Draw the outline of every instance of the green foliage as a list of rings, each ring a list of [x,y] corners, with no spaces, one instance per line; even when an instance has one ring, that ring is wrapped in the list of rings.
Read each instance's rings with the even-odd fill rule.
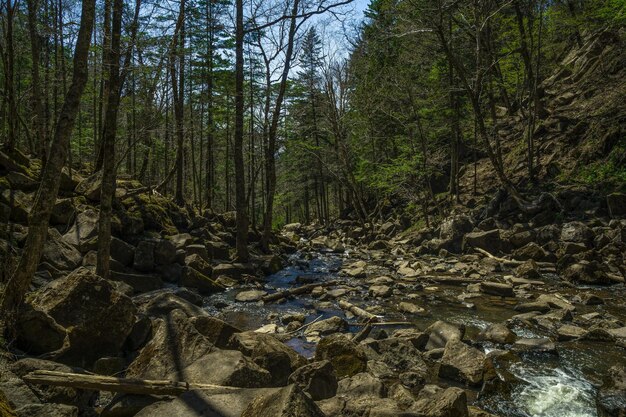
[[[622,140],[622,143],[617,145],[608,156],[605,160],[596,161],[581,167],[574,174],[572,179],[590,185],[605,185],[616,186],[622,188],[626,187],[626,164],[624,159],[626,154],[626,142]]]

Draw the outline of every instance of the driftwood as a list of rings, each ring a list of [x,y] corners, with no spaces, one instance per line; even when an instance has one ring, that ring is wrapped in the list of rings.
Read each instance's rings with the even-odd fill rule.
[[[488,257],[496,260],[503,263],[506,266],[518,266],[525,263],[525,261],[513,260],[497,257],[485,250],[480,248],[473,248],[478,252]],[[554,263],[548,262],[535,262],[539,267],[546,268],[554,267]]]
[[[291,289],[289,289],[264,296],[261,300],[265,302],[270,302],[275,301],[295,295],[307,293],[311,292],[314,288],[319,287],[324,287],[336,285],[338,281],[325,281],[327,282],[314,283],[305,285]]]
[[[350,312],[356,316],[364,319],[370,322],[377,322],[379,319],[379,317],[345,300],[340,300],[338,304],[342,309]]]
[[[100,375],[68,373],[55,371],[36,370],[28,374],[23,377],[24,381],[35,384],[53,386],[58,386],[97,391],[118,392],[131,394],[148,395],[178,395],[190,390],[200,389],[201,390],[220,390],[225,391],[239,390],[242,388],[207,384],[192,384],[184,382],[157,380],[146,380],[130,378],[120,378]]]
[[[409,325],[413,324],[413,323],[405,321],[398,321],[396,322],[382,322],[362,323],[349,323],[350,326],[386,326],[405,325]]]

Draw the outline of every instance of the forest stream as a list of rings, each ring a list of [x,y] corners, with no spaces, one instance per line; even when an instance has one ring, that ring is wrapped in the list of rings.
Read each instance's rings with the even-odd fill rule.
[[[516,304],[501,298],[477,294],[466,298],[461,294],[468,294],[463,287],[446,285],[423,286],[416,281],[403,285],[403,289],[384,299],[370,298],[364,280],[346,277],[340,273],[343,263],[354,261],[354,254],[349,251],[342,253],[323,250],[318,252],[298,252],[290,257],[288,266],[275,274],[268,276],[262,284],[229,290],[206,298],[204,306],[211,313],[245,330],[253,330],[272,322],[287,314],[304,314],[306,323],[335,316],[345,318],[350,325],[349,329],[353,334],[362,329],[354,315],[341,309],[331,295],[322,302],[308,294],[290,298],[279,303],[239,303],[235,301],[236,294],[254,287],[272,293],[307,283],[340,280],[338,288],[346,288],[348,300],[377,313],[383,322],[407,322],[399,325],[380,326],[376,328],[390,333],[397,328],[416,328],[423,330],[436,321],[441,320],[464,326],[467,338],[473,338],[490,325],[512,317],[518,313],[513,308]],[[602,345],[601,353],[594,341],[558,342],[555,352],[524,354],[522,362],[513,363],[506,368],[516,379],[509,392],[496,391],[482,396],[476,391],[475,403],[485,409],[494,413],[511,417],[597,417],[596,402],[597,387],[610,366],[623,360],[623,350],[619,347]],[[317,339],[295,335],[285,340],[287,344],[306,357],[313,357]],[[593,294],[607,300],[623,296],[624,288],[618,292],[599,287],[584,287],[560,293],[571,297],[583,292]],[[411,314],[398,310],[398,303],[415,298],[418,293],[426,310],[423,314]],[[622,320],[626,319],[625,314],[608,301],[607,305],[581,308],[577,313],[582,314],[603,310]],[[511,330],[519,337],[536,338],[548,336],[547,332],[517,324]],[[438,259],[433,257],[427,261],[447,270],[441,276],[454,274],[456,261],[452,259]],[[547,276],[543,293],[557,288],[558,278]],[[497,348],[486,342],[481,347],[486,354]],[[388,275],[392,272],[383,266],[375,268],[380,275]],[[388,262],[403,259],[389,254]]]

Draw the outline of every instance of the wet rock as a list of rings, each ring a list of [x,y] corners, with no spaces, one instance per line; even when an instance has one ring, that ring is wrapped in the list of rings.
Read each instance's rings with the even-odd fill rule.
[[[242,275],[246,274],[250,275],[254,275],[254,268],[249,264],[243,264],[239,263],[231,264],[224,264],[226,263],[217,265],[213,269],[213,277],[227,276],[239,281],[242,279]]]
[[[270,384],[271,377],[269,372],[265,369],[259,366],[245,356],[241,352],[234,350],[216,350],[201,357],[185,368],[182,373],[186,382],[193,383],[201,383],[249,388],[257,388],[267,386]]]
[[[247,290],[239,292],[235,297],[235,300],[241,302],[255,302],[261,300],[268,292],[261,290]]]
[[[489,341],[494,343],[503,344],[509,344],[514,343],[516,339],[516,335],[505,325],[500,323],[495,323],[497,324],[492,324],[488,327],[480,332],[479,337],[480,340]]]
[[[513,291],[513,286],[509,284],[500,283],[494,282],[480,282],[480,288],[483,293],[504,297],[514,297],[515,295]]]
[[[393,289],[390,287],[386,285],[375,285],[370,287],[368,292],[370,296],[376,297],[379,298],[385,298],[390,297],[393,293]]]
[[[446,344],[444,353],[439,370],[439,376],[441,377],[455,380],[473,385],[477,385],[482,382],[485,357],[484,353],[458,340],[451,340]]]
[[[561,341],[566,341],[578,339],[586,334],[586,330],[574,325],[565,324],[560,327],[557,332],[558,340]]]
[[[398,306],[398,310],[405,313],[411,314],[422,315],[427,314],[427,310],[415,304],[407,302],[400,302]]]
[[[186,367],[214,350],[214,346],[195,327],[184,312],[179,310],[174,310],[164,319],[158,318],[153,321],[153,337],[141,350],[136,358],[129,366],[127,372],[127,377],[132,377],[145,379],[170,380],[186,381],[182,372]]]
[[[223,290],[223,286],[219,284],[214,280],[191,267],[187,266],[182,268],[183,270],[180,282],[180,285],[191,288],[196,288],[200,293],[211,294]]]
[[[604,300],[600,297],[594,294],[588,293],[587,293],[583,295],[582,300],[581,300],[584,305],[593,306],[598,305],[602,305],[604,304]]]
[[[67,276],[52,282],[37,292],[31,301],[32,305],[48,314],[59,324],[67,329],[70,345],[59,358],[60,362],[89,368],[97,358],[104,356],[116,355],[120,350],[133,325],[136,308],[128,297],[114,290],[109,282],[100,278],[86,268],[80,268]]]
[[[386,389],[382,382],[377,378],[370,374],[365,372],[361,372],[350,377],[342,379],[338,384],[337,395],[353,398],[360,397],[374,397],[383,398],[386,394]]]
[[[609,371],[606,379],[598,394],[597,402],[602,416],[611,417],[621,417],[626,409],[626,367],[623,365],[614,365]]]
[[[547,338],[519,338],[514,345],[513,350],[517,352],[523,353],[528,352],[536,352],[553,354],[557,354],[556,345],[551,339]]]
[[[610,280],[606,274],[596,262],[581,261],[568,266],[561,272],[561,277],[567,281],[577,283],[597,285],[603,285],[610,284]]]
[[[593,341],[600,342],[614,342],[615,338],[608,330],[601,327],[594,326],[587,331],[581,338],[581,340]]]
[[[285,385],[289,376],[297,369],[307,363],[306,359],[289,347],[271,335],[248,331],[249,332],[236,333],[232,335],[228,343],[228,348],[238,350],[250,358],[258,365],[270,372],[272,385],[277,386]]]
[[[336,375],[340,378],[354,375],[367,369],[367,357],[351,339],[347,336],[342,334],[334,334],[324,338],[318,343],[315,354],[315,361],[327,360],[331,362],[335,371]]]
[[[429,335],[429,339],[424,349],[428,350],[445,347],[448,342],[452,340],[461,340],[465,332],[465,328],[461,327],[442,321],[437,321],[426,329],[425,333]]]
[[[416,402],[407,410],[414,412],[421,417],[467,417],[468,415],[466,392],[459,388],[450,388],[444,389],[434,385],[426,385],[419,393]]]
[[[297,385],[315,401],[326,399],[335,396],[337,392],[338,383],[332,365],[329,360],[314,362],[299,368],[290,375],[288,381]]]
[[[240,417],[290,417],[294,416],[303,417],[325,417],[325,415],[315,403],[299,389],[296,385],[292,384],[274,392],[260,395],[253,400],[242,413]]]
[[[346,321],[340,317],[334,316],[328,319],[318,321],[314,323],[307,327],[305,331],[305,335],[314,335],[314,334],[322,336],[327,335],[334,333],[340,332],[347,331],[348,325]]]

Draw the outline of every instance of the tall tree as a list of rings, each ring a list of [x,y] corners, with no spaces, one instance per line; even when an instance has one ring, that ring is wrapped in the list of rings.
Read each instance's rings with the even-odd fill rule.
[[[40,184],[29,218],[29,229],[24,248],[16,269],[7,283],[0,305],[0,316],[4,321],[2,325],[2,330],[12,330],[17,311],[30,284],[38,265],[48,233],[49,219],[57,197],[61,179],[61,173],[67,157],[69,143],[79,109],[81,97],[88,79],[88,63],[89,51],[95,12],[95,0],[84,0],[82,4],[81,20],[74,53],[72,82],[66,94],[65,99],[58,118],[52,140],[48,161],[44,168]]]

